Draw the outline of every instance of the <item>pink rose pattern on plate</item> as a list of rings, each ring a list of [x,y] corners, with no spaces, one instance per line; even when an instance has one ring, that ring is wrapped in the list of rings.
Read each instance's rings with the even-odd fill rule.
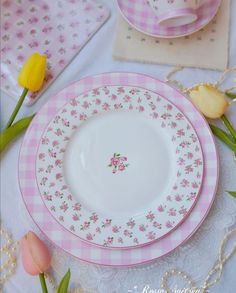
[[[203,158],[200,143],[195,131],[182,113],[171,103],[156,93],[137,87],[108,86],[98,88],[74,98],[57,113],[46,129],[42,137],[37,154],[36,169],[36,176],[39,190],[43,200],[49,211],[60,224],[82,239],[98,245],[113,247],[125,247],[142,245],[164,236],[182,222],[195,204],[201,185],[203,173]],[[75,201],[64,179],[62,166],[64,153],[69,139],[75,130],[85,121],[94,115],[112,110],[134,111],[153,119],[169,134],[175,151],[176,161],[176,177],[171,188],[166,193],[165,197],[151,210],[145,211],[142,216],[125,219],[119,219],[105,218],[97,214],[96,211],[90,212],[79,203]]]
[[[120,154],[116,153],[115,152],[113,156],[110,160],[110,165],[109,163],[108,167],[112,168],[112,173],[115,174],[118,172],[121,172],[126,170],[126,168],[130,165],[127,162],[127,157],[121,156]]]
[[[48,63],[47,72],[43,89],[44,91],[70,62],[83,46],[107,19],[109,14],[107,9],[95,0],[55,0],[51,1],[39,0],[3,0],[1,3],[2,7],[1,12],[1,89],[16,99],[21,93],[21,89],[17,83],[17,79],[18,73],[22,65],[31,54],[36,51],[47,56]],[[33,103],[38,93],[30,93],[27,99],[27,103]]]

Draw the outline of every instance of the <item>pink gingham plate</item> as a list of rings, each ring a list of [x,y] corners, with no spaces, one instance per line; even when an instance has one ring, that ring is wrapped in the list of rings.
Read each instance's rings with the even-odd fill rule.
[[[150,6],[146,0],[116,0],[121,13],[128,23],[132,26],[138,30],[143,33],[154,37],[169,38],[173,38],[185,36],[193,33],[199,30],[209,23],[213,18],[216,14],[221,4],[221,0],[211,0],[203,1],[203,4],[198,8],[197,13],[198,18],[195,22],[185,25],[177,27],[167,27],[161,26],[158,22],[157,17]]]
[[[189,238],[193,234],[203,221],[209,211],[214,199],[218,181],[218,157],[215,144],[214,139],[207,123],[200,113],[195,109],[191,102],[175,89],[164,83],[148,76],[132,73],[107,73],[98,75],[87,77],[69,86],[51,98],[45,106],[38,113],[26,133],[21,149],[19,159],[19,181],[23,199],[30,214],[37,225],[53,243],[70,254],[82,260],[92,263],[109,266],[129,266],[144,263],[158,258],[168,253],[176,248]],[[40,197],[35,175],[35,160],[38,146],[44,130],[47,125],[64,104],[84,92],[98,87],[118,84],[124,86],[128,85],[135,86],[141,86],[157,93],[165,97],[183,112],[185,116],[189,118],[198,135],[202,148],[204,159],[204,178],[199,198],[190,215],[179,227],[167,236],[149,245],[132,249],[118,249],[114,250],[106,249],[91,245],[82,241],[76,236],[62,227],[51,215]]]
[[[46,128],[41,139],[36,158],[36,176],[39,189],[42,199],[53,217],[64,227],[82,239],[94,244],[111,248],[127,248],[147,244],[161,238],[174,229],[188,216],[196,201],[201,187],[203,172],[203,160],[201,146],[196,133],[192,126],[183,114],[171,103],[161,96],[151,91],[138,87],[117,85],[97,88],[84,93],[73,99],[60,109]]]

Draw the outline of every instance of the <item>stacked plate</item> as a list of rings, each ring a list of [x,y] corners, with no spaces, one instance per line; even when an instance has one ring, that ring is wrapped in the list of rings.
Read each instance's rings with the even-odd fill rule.
[[[167,254],[188,239],[200,225],[208,213],[214,198],[218,177],[218,159],[213,137],[207,123],[187,98],[175,89],[160,81],[144,75],[132,73],[108,73],[85,78],[69,86],[50,99],[35,117],[26,134],[21,149],[19,161],[19,180],[23,198],[27,208],[34,221],[50,240],[69,253],[85,261],[98,264],[116,266],[129,266],[150,261]]]
[[[208,0],[204,1],[200,0],[168,0],[159,1],[153,0],[117,0],[118,6],[122,15],[129,24],[142,33],[155,37],[166,38],[175,38],[189,35],[201,29],[211,21],[216,14],[221,4],[221,0]]]

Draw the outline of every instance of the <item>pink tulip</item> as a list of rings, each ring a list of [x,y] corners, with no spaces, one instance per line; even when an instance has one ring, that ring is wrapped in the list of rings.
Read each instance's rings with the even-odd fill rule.
[[[38,275],[43,273],[49,268],[51,260],[51,257],[49,253],[48,249],[44,243],[38,238],[36,234],[31,231],[29,231],[21,240],[21,246],[22,258],[23,264],[25,271],[31,275]]]

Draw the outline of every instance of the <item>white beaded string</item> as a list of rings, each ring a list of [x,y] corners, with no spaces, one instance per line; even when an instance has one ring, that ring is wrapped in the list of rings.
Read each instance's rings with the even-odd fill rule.
[[[173,75],[178,72],[184,70],[184,67],[178,66],[176,67],[175,67],[166,75],[165,82],[166,82],[173,85],[178,87],[183,93],[188,93],[190,89],[192,89],[197,86],[203,84],[208,84],[213,86],[217,88],[219,88],[222,84],[226,78],[228,74],[236,74],[236,68],[231,68],[224,70],[220,77],[219,78],[215,83],[199,83],[193,86],[188,88],[186,87],[180,82],[172,78]],[[236,88],[236,86],[231,86],[231,87],[224,90],[224,92],[227,92],[232,90]],[[235,101],[235,100],[236,99],[232,100]]]
[[[0,272],[0,284],[2,287],[4,283],[15,273],[16,267],[16,259],[17,249],[19,245],[19,242],[14,242],[11,236],[1,225],[0,230],[1,241],[0,254],[1,261]],[[6,243],[2,246],[2,242],[5,240]],[[5,259],[6,259],[4,263],[2,263],[4,258]]]
[[[219,254],[217,262],[209,272],[203,283],[203,286],[202,286],[198,288],[194,285],[195,283],[191,277],[189,275],[182,271],[176,270],[178,269],[173,269],[165,273],[161,280],[161,288],[167,293],[169,293],[174,292],[168,287],[168,282],[171,277],[176,276],[180,277],[184,280],[188,287],[185,289],[190,289],[194,291],[200,290],[201,293],[206,293],[210,287],[213,287],[216,283],[220,281],[223,271],[224,266],[229,259],[236,253],[236,242],[234,243],[232,248],[228,254],[224,255],[225,246],[231,237],[231,236],[235,234],[236,236],[236,228],[234,228],[225,235],[223,239],[219,250]]]

